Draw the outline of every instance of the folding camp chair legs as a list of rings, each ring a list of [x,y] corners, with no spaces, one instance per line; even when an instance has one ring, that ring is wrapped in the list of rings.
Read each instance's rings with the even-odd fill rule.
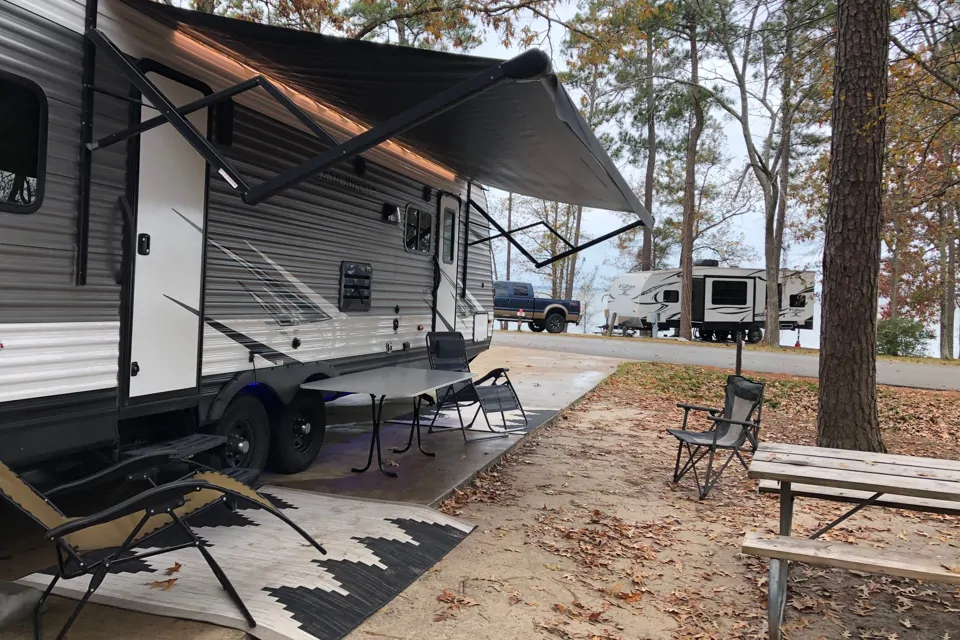
[[[681,441],[678,446],[673,482],[677,483],[687,473],[692,470],[701,500],[706,498],[710,490],[716,485],[725,469],[734,458],[738,459],[745,470],[749,466],[737,448],[732,449],[730,454],[718,470],[714,471],[714,460],[718,448],[710,446],[699,446],[692,448],[689,443]],[[705,476],[702,484],[697,471],[696,464],[708,456]],[[687,453],[687,459],[681,468],[680,463],[685,448]]]

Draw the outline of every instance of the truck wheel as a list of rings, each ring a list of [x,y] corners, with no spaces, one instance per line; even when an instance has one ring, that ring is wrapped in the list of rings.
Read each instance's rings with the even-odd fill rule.
[[[763,332],[760,326],[751,326],[747,332],[747,342],[751,344],[756,344],[762,341],[763,337]]]
[[[542,332],[547,328],[544,324],[540,322],[532,321],[529,325],[531,330],[535,332]]]
[[[270,442],[270,425],[267,411],[259,399],[251,395],[240,395],[231,402],[218,422],[216,428],[216,434],[227,436],[224,458],[227,467],[264,469],[266,463]]]
[[[546,329],[549,333],[556,334],[561,333],[565,329],[566,323],[566,319],[562,313],[550,313],[545,320]]]
[[[326,421],[325,416],[325,402],[317,394],[299,393],[276,415],[271,433],[271,440],[269,460],[279,471],[290,474],[300,472],[310,467],[317,455],[324,441]]]

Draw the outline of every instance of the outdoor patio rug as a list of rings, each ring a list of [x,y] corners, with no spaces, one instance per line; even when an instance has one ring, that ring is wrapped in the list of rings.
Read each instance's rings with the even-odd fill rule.
[[[285,524],[255,507],[231,512],[224,507],[212,509],[188,520],[197,535],[205,541],[257,621],[257,628],[250,629],[196,549],[191,548],[121,565],[118,572],[109,574],[91,600],[98,603],[153,614],[203,621],[242,630],[261,640],[324,640],[341,638],[391,600],[462,541],[475,527],[422,506],[352,499],[265,485],[259,491],[325,547],[327,556],[321,555]],[[59,583],[54,594],[79,600],[90,580],[87,576]],[[50,580],[49,571],[27,576],[17,582],[44,590]],[[162,543],[181,541],[183,533],[169,528]],[[167,576],[166,570],[180,564],[179,571]]]

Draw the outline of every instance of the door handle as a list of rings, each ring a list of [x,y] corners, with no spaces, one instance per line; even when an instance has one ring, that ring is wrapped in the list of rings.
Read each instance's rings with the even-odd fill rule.
[[[139,255],[150,255],[150,243],[151,239],[149,234],[142,233],[138,235],[137,244],[137,251]]]

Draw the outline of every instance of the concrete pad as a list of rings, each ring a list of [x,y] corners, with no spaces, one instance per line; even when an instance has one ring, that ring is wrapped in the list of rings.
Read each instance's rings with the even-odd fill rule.
[[[352,396],[327,404],[328,425],[325,443],[317,459],[309,470],[293,475],[267,474],[264,479],[267,483],[333,494],[433,505],[473,478],[480,471],[490,466],[518,443],[523,434],[466,443],[458,431],[424,434],[424,449],[436,453],[434,459],[420,454],[415,447],[403,454],[393,454],[391,448],[405,446],[410,432],[409,427],[401,424],[386,424],[380,429],[385,468],[398,473],[398,478],[388,478],[377,470],[375,464],[366,473],[354,474],[349,468],[365,465],[370,445],[370,401],[366,396]],[[495,347],[474,360],[470,367],[480,375],[498,367],[510,368],[509,374],[534,429],[548,421],[615,371],[621,360],[617,359],[525,349]],[[384,403],[384,422],[406,416],[413,410],[410,401]],[[489,431],[474,429],[469,437],[481,437]]]

